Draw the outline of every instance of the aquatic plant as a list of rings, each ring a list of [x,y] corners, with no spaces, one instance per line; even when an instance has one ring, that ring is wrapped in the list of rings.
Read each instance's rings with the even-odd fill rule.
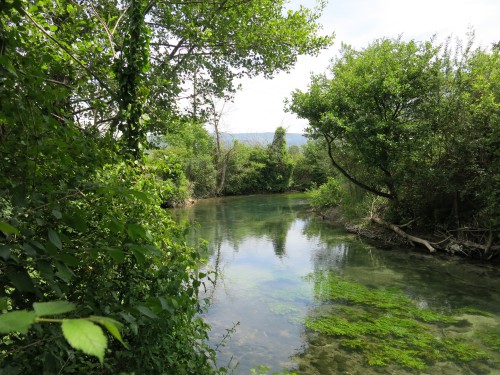
[[[340,338],[340,345],[343,349],[361,352],[370,366],[384,366],[395,364],[406,368],[420,370],[437,361],[469,362],[490,358],[486,352],[473,343],[457,337],[449,338],[444,336],[441,330],[452,325],[463,325],[464,321],[455,316],[430,309],[417,307],[414,301],[398,289],[376,289],[343,279],[329,272],[316,272],[307,277],[314,285],[316,299],[323,304],[307,317],[305,323],[306,327],[314,331]],[[482,340],[485,345],[493,349],[500,348],[500,331],[490,335],[483,335]],[[485,315],[490,313],[468,309],[469,313]]]
[[[500,351],[500,326],[495,327],[497,328],[485,330],[481,330],[476,333],[476,336],[479,337],[483,344],[489,348],[493,350]]]

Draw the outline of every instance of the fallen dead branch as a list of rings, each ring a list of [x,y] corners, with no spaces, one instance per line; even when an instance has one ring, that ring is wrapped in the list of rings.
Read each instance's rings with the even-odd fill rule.
[[[418,243],[423,245],[432,253],[436,252],[436,249],[432,246],[430,242],[426,240],[409,234],[404,231],[398,226],[394,224],[386,222],[376,215],[372,213],[370,220],[378,224],[388,228],[412,243]]]

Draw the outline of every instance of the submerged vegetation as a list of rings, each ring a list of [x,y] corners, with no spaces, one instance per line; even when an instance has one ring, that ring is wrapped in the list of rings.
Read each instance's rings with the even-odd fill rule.
[[[430,365],[438,361],[451,361],[458,363],[482,362],[495,357],[498,362],[498,353],[494,354],[498,349],[499,337],[498,332],[486,332],[477,331],[472,339],[467,333],[457,334],[448,328],[472,326],[465,318],[455,312],[439,312],[429,308],[417,306],[414,301],[399,290],[393,289],[374,289],[341,278],[330,272],[317,272],[307,277],[314,284],[315,296],[321,304],[307,316],[305,326],[322,334],[338,337],[341,348],[362,353],[367,363],[372,366],[398,365],[410,369],[423,370]],[[474,309],[462,309],[470,314],[492,315],[487,312]]]

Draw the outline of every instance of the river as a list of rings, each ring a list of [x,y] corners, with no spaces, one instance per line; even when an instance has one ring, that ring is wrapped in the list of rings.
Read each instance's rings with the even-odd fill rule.
[[[212,326],[210,337],[212,345],[219,349],[218,365],[228,368],[236,374],[250,374],[252,368],[262,365],[269,367],[270,373],[287,369],[300,374],[470,374],[500,374],[500,272],[494,267],[457,258],[427,254],[424,249],[418,250],[379,248],[322,220],[311,213],[306,198],[302,194],[264,195],[203,200],[191,207],[174,210],[180,221],[194,224],[188,235],[189,244],[203,247],[204,270],[217,272],[209,275],[213,282],[206,282],[205,296],[210,300],[204,319]]]

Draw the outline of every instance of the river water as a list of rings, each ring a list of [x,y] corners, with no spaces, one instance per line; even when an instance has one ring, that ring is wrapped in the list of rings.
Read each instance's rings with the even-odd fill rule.
[[[213,283],[207,282],[205,295],[210,301],[204,318],[212,327],[210,341],[220,351],[217,365],[226,367],[236,374],[250,374],[252,368],[262,365],[269,367],[270,373],[287,369],[300,374],[500,374],[500,272],[492,266],[428,254],[423,250],[381,249],[323,221],[311,213],[304,194],[264,195],[203,200],[191,207],[176,210],[175,215],[182,221],[194,224],[188,235],[188,241],[193,245],[202,245],[206,271],[217,271],[210,275]],[[455,322],[442,322],[442,316],[454,316]],[[433,318],[430,313],[443,314]]]

